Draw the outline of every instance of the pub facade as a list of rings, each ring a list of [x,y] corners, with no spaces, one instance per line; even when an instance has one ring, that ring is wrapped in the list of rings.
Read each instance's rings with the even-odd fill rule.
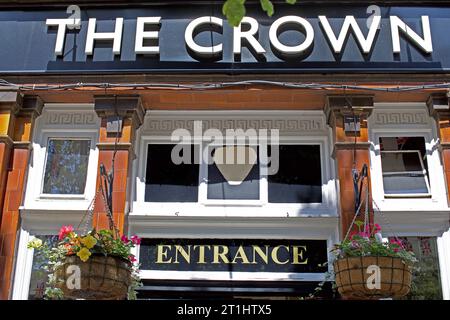
[[[0,3],[0,207],[0,299],[42,299],[46,277],[39,260],[26,243],[35,238],[54,242],[60,226],[72,225],[78,230],[88,223],[98,229],[108,228],[107,210],[98,190],[105,173],[114,167],[112,197],[114,222],[123,235],[138,235],[143,240],[134,253],[141,265],[139,299],[170,298],[261,297],[287,300],[310,295],[331,269],[333,245],[344,238],[357,210],[368,213],[373,221],[381,226],[384,238],[398,237],[417,254],[419,265],[410,299],[450,299],[450,211],[448,190],[450,181],[450,43],[446,37],[450,22],[450,7],[443,1],[424,1],[412,4],[402,1],[365,3],[360,1],[303,1],[293,5],[275,1],[275,14],[269,18],[256,3],[249,3],[241,25],[232,28],[222,14],[222,1],[197,1],[187,2],[115,1],[98,0],[94,2],[21,1],[13,7],[6,3]],[[241,151],[246,161],[223,162],[230,153],[233,157]],[[334,297],[329,289],[322,297]]]

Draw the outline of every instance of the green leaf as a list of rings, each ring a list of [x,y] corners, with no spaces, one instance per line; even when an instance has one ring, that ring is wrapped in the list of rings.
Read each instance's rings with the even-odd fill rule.
[[[242,19],[245,15],[246,10],[245,7],[245,0],[227,0],[224,4],[222,8],[222,13],[226,16],[229,23],[231,25],[235,27],[239,25]]]
[[[354,222],[356,226],[360,227],[364,225],[364,223],[365,222],[361,221],[358,220]]]
[[[274,7],[271,1],[269,0],[260,0],[261,6],[264,12],[265,11],[269,17],[273,15],[274,13]]]
[[[286,3],[293,5],[294,4],[298,1],[294,0],[286,0]]]

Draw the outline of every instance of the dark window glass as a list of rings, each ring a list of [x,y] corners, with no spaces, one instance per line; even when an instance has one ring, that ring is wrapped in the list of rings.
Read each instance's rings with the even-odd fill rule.
[[[40,300],[44,298],[45,290],[48,279],[49,272],[48,274],[46,267],[48,262],[46,258],[39,252],[41,251],[34,250],[29,289],[28,298],[30,300]],[[36,236],[36,238],[41,239],[43,243],[47,243],[52,246],[56,246],[59,241],[57,236]]]
[[[425,142],[423,137],[385,137],[380,139],[381,158],[383,174],[383,184],[385,195],[406,194],[428,194],[429,192],[426,167]]]
[[[260,200],[260,178],[259,161],[258,159],[247,176],[240,185],[233,185],[229,184],[215,163],[209,164],[208,167],[208,180],[207,197],[208,199],[223,200]],[[215,149],[210,153],[214,156]],[[258,153],[258,148],[256,148],[256,152]]]
[[[180,151],[179,156],[190,160],[190,164],[188,163],[175,164],[172,160],[171,154],[175,145],[159,144],[149,144],[148,149],[146,174],[145,199],[146,202],[198,202],[198,196],[199,165],[194,161],[197,148],[193,145],[188,146]],[[190,150],[190,155],[184,154],[185,150]]]
[[[320,145],[279,145],[279,171],[274,175],[268,175],[268,198],[271,203],[322,203],[322,185],[321,170]]]
[[[44,177],[43,194],[84,194],[87,175],[88,163],[90,148],[90,140],[65,140],[49,139],[47,149],[47,156]]]

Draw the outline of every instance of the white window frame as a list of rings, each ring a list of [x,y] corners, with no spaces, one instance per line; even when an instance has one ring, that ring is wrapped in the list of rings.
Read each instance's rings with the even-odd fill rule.
[[[16,265],[14,275],[14,279],[12,295],[12,300],[28,300],[29,294],[33,261],[34,253],[34,249],[28,249],[27,244],[38,236],[50,236],[57,235],[58,232],[56,230],[50,231],[28,231],[22,228],[19,234],[19,240],[17,253],[16,257]]]
[[[381,225],[384,236],[441,236],[449,227],[448,216],[450,212],[447,201],[447,186],[445,180],[439,145],[438,131],[436,121],[430,116],[426,103],[400,103],[375,103],[373,112],[368,120],[370,151],[371,193],[373,202],[375,222]],[[428,168],[428,174],[431,196],[425,197],[385,197],[383,184],[380,148],[380,137],[423,137],[425,142],[425,149]]]
[[[427,197],[431,197],[429,181],[428,180],[428,173],[424,165],[422,157],[419,150],[390,150],[388,151],[380,151],[380,153],[393,153],[397,154],[406,153],[417,153],[419,156],[419,160],[421,165],[422,171],[412,171],[396,172],[382,173],[383,177],[386,175],[398,175],[402,174],[415,173],[423,175],[428,192],[426,193],[405,193],[389,194],[385,193],[385,198],[412,198]],[[384,180],[383,183],[384,185]]]
[[[32,143],[33,147],[31,155],[24,204],[22,209],[26,211],[41,210],[85,211],[88,207],[95,193],[98,159],[99,152],[97,146],[99,139],[100,118],[96,115],[93,104],[45,104],[42,115],[37,118],[34,130]],[[47,155],[47,147],[50,139],[73,140],[90,140],[90,148],[85,189],[83,194],[43,194],[44,177]],[[67,201],[70,201],[71,205],[67,206]]]
[[[200,166],[199,179],[199,195],[197,203],[179,202],[145,202],[145,173],[147,162],[147,147],[148,143],[165,144],[175,144],[170,139],[171,132],[167,135],[147,133],[142,127],[138,130],[136,152],[139,156],[133,168],[133,176],[136,182],[132,187],[133,200],[131,207],[130,215],[152,215],[175,216],[183,215],[190,216],[275,216],[279,217],[294,216],[300,217],[323,216],[337,216],[336,181],[333,162],[331,156],[331,132],[327,129],[322,130],[319,134],[298,132],[298,134],[284,135],[280,132],[280,145],[287,144],[306,144],[319,145],[321,155],[322,203],[268,203],[268,183],[266,177],[260,176],[260,200],[223,200],[207,199],[207,186],[205,182],[207,178],[207,166]],[[323,111],[313,112],[286,112],[286,118],[302,115],[309,113],[316,117],[323,117]],[[250,116],[256,119],[262,114],[273,114],[266,111],[255,111],[251,112],[243,112],[241,117]],[[232,112],[220,112],[221,117],[236,114]],[[183,120],[183,112],[179,112],[177,118]],[[206,117],[214,117],[214,112],[210,112]],[[144,119],[152,119],[150,112]],[[284,114],[277,111],[274,115]],[[194,143],[199,143],[198,139],[194,139]],[[189,118],[191,112],[186,112]]]

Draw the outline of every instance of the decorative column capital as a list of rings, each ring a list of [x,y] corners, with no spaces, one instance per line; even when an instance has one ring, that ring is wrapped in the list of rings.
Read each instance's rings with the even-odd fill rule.
[[[133,127],[138,128],[143,122],[145,114],[145,110],[142,104],[141,99],[139,95],[98,95],[94,96],[95,104],[95,110],[97,114],[100,118],[111,118],[119,116],[121,118],[128,118],[132,120]]]
[[[26,95],[22,97],[22,102],[19,108],[15,112],[17,116],[22,117],[29,117],[33,119],[34,119],[41,115],[44,104],[42,100],[39,96],[35,95]]]
[[[22,104],[23,99],[23,95],[16,91],[0,91],[0,110],[7,110],[11,112],[14,115]]]
[[[326,97],[325,112],[327,120],[327,124],[332,127],[341,126],[345,132],[359,133],[362,121],[366,120],[372,112],[374,107],[374,102],[373,95],[330,95]]]
[[[429,112],[430,116],[434,117],[437,121],[442,120],[450,119],[450,111],[449,96],[449,92],[445,93],[434,93],[429,96],[427,100],[427,105]]]

